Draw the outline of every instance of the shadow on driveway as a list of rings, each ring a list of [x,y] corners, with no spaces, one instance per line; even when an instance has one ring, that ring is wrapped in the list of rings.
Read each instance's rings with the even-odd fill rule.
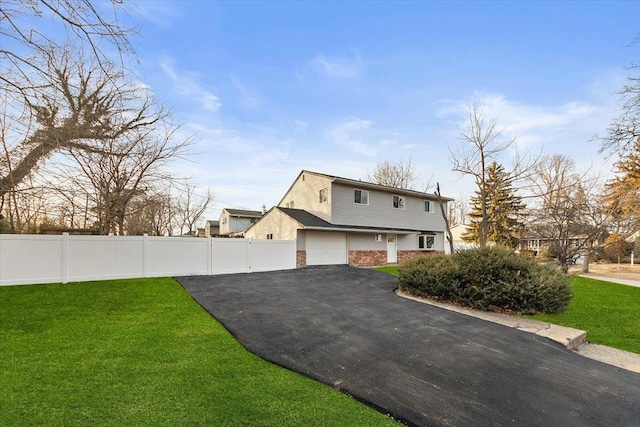
[[[399,297],[394,294],[396,278],[385,273],[343,266],[323,266],[277,272],[176,278],[197,301],[218,320],[248,349],[260,357],[333,386],[396,418],[413,425],[485,425],[640,426],[640,375],[582,357],[545,338]]]

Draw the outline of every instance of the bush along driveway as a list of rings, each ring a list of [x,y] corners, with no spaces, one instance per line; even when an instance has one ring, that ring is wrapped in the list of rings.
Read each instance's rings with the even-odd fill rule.
[[[177,278],[199,303],[226,326],[244,346],[261,357],[331,385],[411,425],[561,425],[566,426],[603,425],[636,425],[640,417],[640,375],[584,358],[545,338],[398,297],[393,294],[396,278],[385,273],[342,266],[325,266],[278,272]]]

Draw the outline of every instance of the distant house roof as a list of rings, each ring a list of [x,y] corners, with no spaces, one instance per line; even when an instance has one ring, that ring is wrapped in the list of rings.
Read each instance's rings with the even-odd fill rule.
[[[355,225],[333,224],[322,219],[305,210],[299,209],[277,207],[273,209],[278,209],[302,225],[306,229],[315,230],[340,230],[344,231],[349,230],[355,231],[384,232],[394,232],[400,234],[404,233],[409,234],[419,232],[417,233],[428,234],[433,232],[429,230],[408,229],[400,228],[378,227]]]
[[[337,183],[362,188],[375,189],[388,192],[392,192],[398,194],[403,194],[433,200],[438,200],[438,195],[414,190],[391,187],[360,180],[358,180],[320,173],[307,170],[302,170],[299,176],[305,173],[326,177]],[[451,198],[442,196],[442,200],[446,202],[455,200]],[[290,188],[295,184],[295,180],[294,183]]]
[[[207,220],[208,224],[212,227],[218,227],[219,225],[219,221],[217,220]]]
[[[226,210],[230,215],[235,216],[244,217],[259,218],[262,216],[262,212],[260,211],[247,210],[235,209],[225,209],[227,208],[223,209]]]

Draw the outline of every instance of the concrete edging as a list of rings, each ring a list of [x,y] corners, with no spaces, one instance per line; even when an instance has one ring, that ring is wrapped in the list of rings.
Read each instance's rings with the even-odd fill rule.
[[[397,289],[395,292],[398,296],[428,304],[469,316],[500,324],[534,334],[545,337],[559,343],[569,349],[574,350],[585,342],[586,335],[586,331],[576,329],[552,324],[531,319],[523,318],[500,313],[485,312],[455,305],[443,303],[423,298],[416,297],[406,292]]]

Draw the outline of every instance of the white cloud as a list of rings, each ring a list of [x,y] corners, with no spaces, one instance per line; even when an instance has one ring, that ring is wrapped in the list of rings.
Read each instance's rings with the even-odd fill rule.
[[[186,71],[179,72],[175,70],[171,60],[163,60],[160,65],[166,76],[170,78],[173,84],[173,89],[178,95],[189,98],[190,101],[199,103],[204,109],[213,112],[217,112],[221,109],[221,104],[218,97],[204,86],[200,81],[200,75],[197,73]]]
[[[259,96],[246,88],[246,87],[239,79],[234,76],[230,76],[233,85],[238,91],[240,96],[239,101],[240,105],[245,108],[250,109],[255,109],[261,106],[262,102]]]
[[[295,126],[295,132],[299,132],[303,131],[308,127],[308,123],[300,120],[294,120]]]
[[[131,2],[131,6],[133,11],[144,19],[149,21],[157,25],[162,28],[172,27],[174,19],[179,15],[179,8],[175,8],[171,2],[167,1],[142,1],[140,2]]]
[[[352,79],[357,78],[361,75],[363,64],[361,57],[357,51],[353,51],[351,55],[347,56],[328,56],[320,53],[311,60],[311,65],[316,71],[325,75],[331,78],[340,79]]]

